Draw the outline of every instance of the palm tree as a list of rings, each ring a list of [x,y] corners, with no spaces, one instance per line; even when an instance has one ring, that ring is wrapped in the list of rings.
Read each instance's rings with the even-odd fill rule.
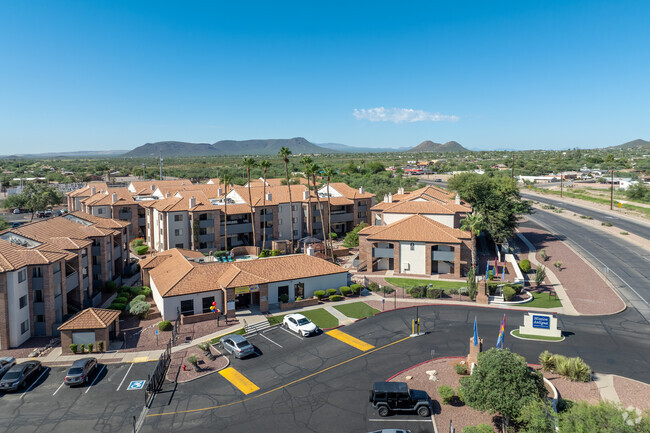
[[[224,240],[224,245],[226,252],[228,249],[227,225],[227,202],[228,188],[233,180],[230,175],[226,173],[223,173],[220,179],[220,183],[224,186],[225,190],[224,195],[224,236],[225,242]]]
[[[333,247],[333,243],[332,239],[330,235],[331,231],[331,205],[330,186],[330,182],[331,178],[335,173],[332,167],[326,167],[324,171],[324,175],[327,180],[327,189],[328,223],[328,233],[327,235],[329,239],[331,256],[333,262],[335,260],[334,256]]]
[[[312,216],[311,195],[311,190],[309,180],[311,177],[312,172],[311,167],[311,162],[307,162],[304,171],[304,173],[308,181],[307,185],[308,191],[308,210],[307,215],[309,219],[308,224],[309,232],[310,236],[313,236],[313,220]],[[311,158],[307,157],[303,157],[303,162],[307,161],[311,161]]]
[[[271,162],[265,159],[265,160],[261,161],[259,165],[263,170],[263,209],[264,219],[262,237],[263,235],[262,248],[263,250],[266,245],[266,189],[267,169],[272,166]]]
[[[466,216],[461,222],[460,230],[470,231],[471,235],[472,249],[472,267],[476,270],[477,260],[477,249],[476,240],[479,235],[487,228],[483,215],[478,211],[474,211]]]
[[[288,158],[292,153],[290,149],[286,147],[282,147],[278,154],[283,160],[285,167],[285,172],[289,197],[289,201],[290,207],[289,211],[290,215],[291,243],[290,252],[293,253],[294,249],[294,237],[293,214],[293,205],[291,195],[291,189],[289,173],[288,168]]]
[[[311,172],[313,185],[315,194],[317,199],[320,217],[321,224],[323,235],[323,240],[325,245],[326,251],[327,255],[327,241],[326,228],[323,216],[322,206],[318,192],[318,189],[316,183],[316,174],[320,172],[320,167],[316,164],[311,164],[309,168]]]
[[[246,168],[248,181],[248,190],[250,213],[251,217],[252,231],[252,235],[253,237],[252,242],[252,246],[256,246],[256,228],[254,215],[253,206],[251,195],[251,178],[250,174],[251,168],[257,167],[257,162],[251,157],[245,157],[242,162]]]

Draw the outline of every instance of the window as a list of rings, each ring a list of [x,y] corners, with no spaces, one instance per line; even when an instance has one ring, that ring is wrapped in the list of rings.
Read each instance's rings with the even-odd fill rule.
[[[177,236],[182,236],[183,234],[183,230],[181,229],[175,229],[174,231],[174,235]]]
[[[278,289],[278,298],[279,300],[282,295],[286,295],[289,296],[289,286],[287,285],[285,286],[279,286]]]
[[[293,223],[297,223],[297,218],[296,217],[292,217],[292,221]]]
[[[34,293],[34,302],[37,303],[42,303],[43,301],[43,291],[41,290],[35,290]]]
[[[27,304],[27,295],[25,295],[19,298],[19,309],[20,309],[24,308]]]
[[[94,265],[98,265],[99,263],[98,258],[97,256],[93,256],[92,259],[92,264]]]
[[[35,322],[39,322],[40,323],[45,322],[44,317],[44,315],[36,315],[35,318]]]
[[[194,314],[194,303],[192,299],[188,299],[190,300],[185,300],[181,301],[180,306],[181,314],[188,316]]]
[[[184,244],[182,243],[177,243],[176,245],[175,243],[175,248],[185,249],[184,248]]]
[[[414,251],[415,247],[414,249],[414,243],[410,243],[410,250],[413,251]]]
[[[101,208],[98,208],[98,213],[99,215],[103,215],[105,213],[105,209]]]
[[[42,271],[40,267],[34,267],[32,270],[32,277],[35,278],[41,278],[42,276]]]
[[[85,248],[83,249],[82,249],[81,253],[82,257],[86,257],[87,255],[87,249]]]
[[[295,296],[296,298],[301,297],[299,298],[304,298],[304,283],[299,283],[294,285],[294,290]]]
[[[162,223],[163,218],[162,214],[159,215],[159,219]]]
[[[296,210],[296,205],[291,205],[291,210],[292,212]]]
[[[279,219],[278,221],[279,225],[280,225],[284,224],[282,223],[282,219]]]
[[[214,296],[209,296],[211,297],[206,297],[202,298],[202,312],[205,313],[209,313],[211,312],[210,308],[215,300]]]
[[[54,264],[53,269],[53,273],[55,274],[60,272],[61,270],[61,266],[60,262],[58,262]]]
[[[29,331],[29,320],[26,320],[20,324],[21,334],[21,335],[24,334]]]
[[[18,283],[20,283],[26,280],[27,276],[27,274],[26,270],[22,270],[18,272]]]
[[[174,220],[175,222],[179,222],[183,221],[183,215],[181,214],[179,215],[174,215]]]

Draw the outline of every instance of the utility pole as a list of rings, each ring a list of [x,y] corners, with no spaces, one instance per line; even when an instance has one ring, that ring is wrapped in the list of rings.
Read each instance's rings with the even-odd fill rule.
[[[146,169],[146,165],[144,162],[142,165],[143,174],[142,172],[143,176],[143,181],[146,180],[146,175],[145,171]]]
[[[561,197],[563,197],[563,174],[561,171],[560,175],[561,181]]]
[[[613,210],[613,200],[614,182],[614,169],[612,166],[611,173],[611,181],[610,200],[610,210]]]
[[[515,154],[513,150],[512,159],[512,167],[511,176],[514,180],[515,161]]]
[[[163,163],[162,152],[160,152],[160,181],[164,180],[163,179],[162,168]]]

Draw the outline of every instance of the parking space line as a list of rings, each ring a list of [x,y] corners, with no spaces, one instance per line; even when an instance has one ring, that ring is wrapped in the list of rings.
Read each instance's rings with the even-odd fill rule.
[[[329,331],[326,334],[341,341],[358,349],[364,352],[374,348],[374,346],[364,342],[348,334],[344,333],[337,329]]]
[[[56,390],[53,394],[53,396],[59,391],[64,384],[64,382],[61,383],[61,384]]]
[[[284,347],[282,346],[276,342],[271,339],[267,337],[263,334],[259,334],[259,335],[276,345],[281,348]]]
[[[301,340],[304,338],[294,333],[283,327],[280,327],[280,329]]]
[[[86,394],[90,390],[97,380],[98,379],[100,375],[106,367],[106,365],[103,365],[101,370],[96,374],[94,379],[90,386],[89,386],[85,392]]]
[[[119,391],[120,388],[124,382],[134,364],[132,363],[131,363],[127,371],[119,385],[116,390],[117,391]]]
[[[34,387],[35,384],[38,383],[43,376],[43,375],[47,373],[50,369],[51,368],[47,367],[46,368],[41,374],[25,391],[21,396],[21,398]]]
[[[260,388],[257,386],[247,378],[239,372],[231,367],[218,371],[222,376],[246,395],[258,390]]]

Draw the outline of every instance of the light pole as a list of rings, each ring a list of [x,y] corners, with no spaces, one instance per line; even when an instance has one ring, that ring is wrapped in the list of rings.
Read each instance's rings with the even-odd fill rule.
[[[614,177],[614,169],[612,166],[611,173],[611,180],[610,199],[610,210],[613,210],[613,203]]]

